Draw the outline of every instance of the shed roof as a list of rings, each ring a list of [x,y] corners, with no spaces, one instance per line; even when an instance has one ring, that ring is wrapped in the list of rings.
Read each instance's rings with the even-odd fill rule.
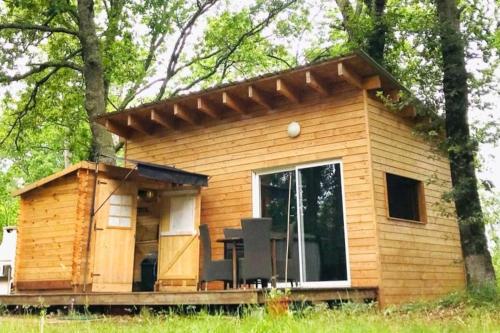
[[[182,184],[186,184],[198,186],[207,186],[208,182],[208,176],[190,172],[169,166],[160,165],[146,162],[134,161],[137,170],[128,168],[99,163],[98,170],[103,172],[112,173],[121,178],[125,177],[131,170],[134,170],[133,177],[138,178],[145,178],[163,182]],[[82,169],[92,170],[96,170],[97,164],[92,162],[85,161],[81,161],[62,170],[32,183],[12,192],[13,197],[26,193],[53,181]]]
[[[144,104],[121,111],[112,112],[95,118],[97,122],[104,126],[111,132],[128,139],[135,134],[153,135],[157,129],[178,130],[188,126],[198,126],[204,124],[205,120],[222,118],[235,113],[245,116],[251,116],[282,107],[294,103],[299,103],[307,96],[316,96],[325,97],[332,93],[339,84],[346,83],[360,89],[373,90],[381,90],[385,93],[390,93],[401,90],[408,91],[387,71],[361,50],[348,55],[322,61],[237,82],[221,85],[215,87],[160,101]]]

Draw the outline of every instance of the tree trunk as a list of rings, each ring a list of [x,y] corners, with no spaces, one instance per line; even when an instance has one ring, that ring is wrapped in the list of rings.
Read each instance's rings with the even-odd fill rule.
[[[462,248],[467,274],[467,282],[470,287],[474,287],[495,282],[495,275],[490,254],[488,250],[483,217],[478,191],[474,163],[477,145],[472,139],[470,135],[467,113],[468,109],[468,95],[467,74],[465,64],[465,47],[460,28],[460,23],[456,0],[436,0],[440,30],[442,59],[443,63],[443,87],[445,98],[446,131],[454,198],[459,224]]]
[[[361,47],[376,61],[381,64],[384,62],[384,53],[386,41],[386,36],[388,29],[384,19],[384,14],[386,6],[386,0],[364,0],[364,3],[367,8],[373,23],[373,28],[367,35],[363,35],[361,39],[359,36],[360,34],[356,32],[357,26],[357,20],[356,15],[360,15],[361,12],[359,7],[355,10],[352,6],[349,0],[336,0],[337,6],[339,7],[343,20],[343,26],[348,35],[349,41],[357,47]]]
[[[373,30],[369,34],[367,38],[366,45],[366,50],[369,55],[376,61],[382,64],[384,59],[384,52],[386,40],[386,36],[388,29],[384,19],[384,13],[386,5],[386,0],[371,0],[370,2],[371,6],[369,7],[373,22]]]
[[[91,130],[93,135],[91,151],[91,157],[96,157],[100,154],[114,157],[115,153],[111,134],[105,129],[93,121],[94,117],[106,113],[106,103],[103,67],[94,20],[93,0],[78,0],[79,38],[82,46],[82,50],[84,65],[83,72],[85,83],[85,108],[89,119]],[[114,159],[102,158],[100,160],[110,163],[114,163]]]

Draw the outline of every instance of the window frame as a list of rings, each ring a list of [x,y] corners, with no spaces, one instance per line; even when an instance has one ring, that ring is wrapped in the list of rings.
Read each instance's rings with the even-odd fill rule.
[[[297,209],[299,210],[301,206],[299,191],[299,171],[302,169],[332,164],[339,164],[340,166],[342,181],[341,185],[343,212],[345,250],[347,279],[336,281],[304,281],[303,271],[304,259],[302,254],[304,245],[303,236],[300,236],[299,244],[299,253],[301,253],[300,264],[301,265],[299,286],[305,288],[348,288],[352,286],[351,271],[351,266],[347,217],[346,196],[345,191],[344,164],[343,159],[329,159],[310,162],[306,162],[259,169],[255,169],[251,171],[252,183],[252,213],[253,217],[257,218],[261,217],[261,207],[260,176],[263,175],[291,171],[295,172],[297,200]],[[298,234],[302,234],[303,223],[301,214],[297,211]],[[286,283],[278,283],[278,287],[286,287]]]
[[[384,184],[385,194],[386,216],[388,220],[403,222],[407,222],[417,224],[427,224],[427,212],[425,196],[425,190],[424,183],[422,180],[391,172],[384,172]],[[419,220],[409,219],[391,216],[389,201],[388,175],[392,175],[395,176],[409,179],[417,182],[417,193]]]
[[[129,230],[133,228],[134,226],[134,206],[135,208],[134,200],[134,196],[131,194],[119,194],[115,193],[110,196],[108,210],[109,208],[106,224],[106,228],[111,229],[118,229]],[[124,216],[120,216],[112,215],[111,213],[111,209],[112,205],[121,207],[125,206],[129,206],[127,205],[118,204],[114,204],[110,201],[112,196],[129,196],[131,199],[130,206],[130,216],[128,217],[130,220],[130,224],[129,226],[125,226],[117,225],[110,224],[110,218],[113,217],[117,217],[119,218]]]

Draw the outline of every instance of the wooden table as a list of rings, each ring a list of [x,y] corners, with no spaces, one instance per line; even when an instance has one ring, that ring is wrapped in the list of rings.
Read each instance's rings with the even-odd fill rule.
[[[237,251],[236,247],[238,243],[243,243],[243,238],[239,237],[229,237],[227,238],[217,239],[216,241],[220,243],[228,244],[232,244],[232,272],[233,282],[232,284],[233,288],[237,288],[237,268],[238,266]],[[277,259],[276,242],[279,240],[285,240],[286,236],[279,234],[272,233],[270,240],[271,240],[271,257],[272,269],[271,284],[274,289],[276,287],[277,273]]]
[[[233,289],[237,289],[237,266],[238,268],[237,252],[236,245],[243,242],[243,238],[237,237],[228,237],[230,238],[217,239],[216,241],[220,243],[228,244],[232,244],[232,277],[233,281],[232,285]]]

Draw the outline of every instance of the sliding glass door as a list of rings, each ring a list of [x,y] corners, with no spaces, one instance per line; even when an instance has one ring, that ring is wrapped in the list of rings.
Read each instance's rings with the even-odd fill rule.
[[[254,202],[254,216],[273,217],[273,231],[286,233],[288,223],[290,230],[290,239],[288,255],[288,277],[299,282],[303,286],[349,286],[349,281],[344,213],[342,175],[340,162],[331,162],[306,165],[302,165],[276,170],[268,170],[255,173],[253,188]],[[283,252],[278,251],[278,260],[284,261]]]

